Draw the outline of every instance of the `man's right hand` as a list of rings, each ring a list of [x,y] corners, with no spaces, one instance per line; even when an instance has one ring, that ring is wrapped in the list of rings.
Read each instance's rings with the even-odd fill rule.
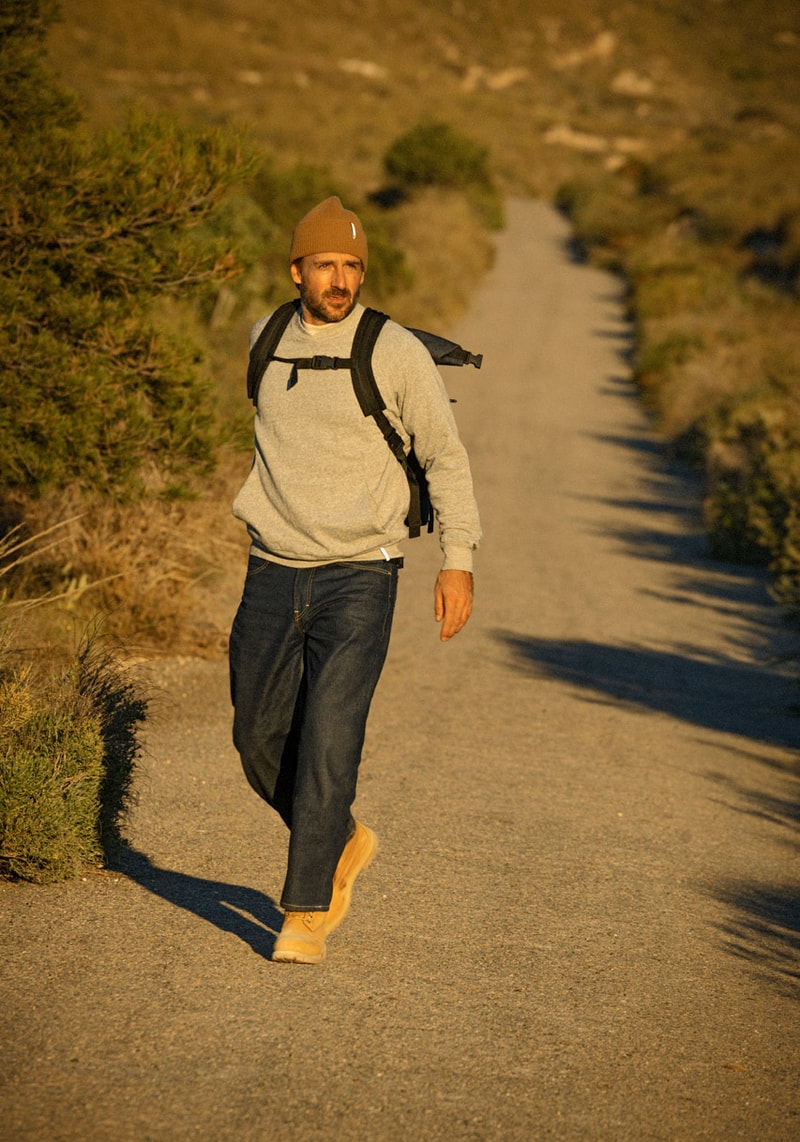
[[[474,591],[474,580],[471,572],[456,570],[442,570],[438,575],[435,586],[435,619],[442,624],[440,634],[441,641],[448,641],[462,629],[468,620],[472,611]]]

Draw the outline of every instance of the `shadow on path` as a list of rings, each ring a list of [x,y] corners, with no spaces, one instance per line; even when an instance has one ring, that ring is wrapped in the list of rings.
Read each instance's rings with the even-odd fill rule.
[[[800,1000],[800,891],[790,887],[741,884],[728,886],[718,890],[714,895],[730,909],[731,918],[719,926],[726,948],[731,954],[747,963],[761,975],[765,975],[786,996]]]
[[[710,730],[737,735],[757,743],[796,748],[800,745],[800,721],[789,708],[796,695],[796,682],[772,672],[722,658],[642,648],[601,645],[583,641],[556,642],[499,632],[498,638],[510,648],[521,668],[562,680],[587,692],[587,700],[620,702],[633,708],[654,710]],[[789,854],[797,851],[800,816],[799,766],[796,761],[781,762],[744,749],[740,752],[752,764],[771,768],[770,793],[759,787],[757,770],[751,788],[725,773],[707,773],[730,812],[750,814],[773,825],[787,853],[787,884],[766,885],[755,882],[721,885],[711,893],[729,909],[729,919],[718,927],[728,952],[764,975],[786,995],[800,999],[800,893],[789,881]]]
[[[612,646],[581,640],[552,640],[518,636],[508,632],[498,632],[497,636],[512,651],[518,664],[536,673],[545,674],[607,698],[641,708],[654,710],[711,730],[740,735],[755,741],[791,748],[800,748],[800,719],[790,713],[791,702],[796,701],[795,682],[774,672],[685,648],[680,652],[631,646]]]
[[[788,883],[790,862],[795,864],[800,846],[800,761],[764,757],[755,751],[736,751],[753,767],[755,784],[748,784],[727,774],[717,772],[707,775],[717,786],[719,799],[732,811],[753,816],[775,827],[778,840],[786,847],[787,884],[728,883],[712,894],[729,908],[730,919],[720,926],[726,948],[733,955],[749,964],[791,998],[800,999],[800,892],[794,883]],[[768,769],[771,788],[769,793],[759,786],[762,778],[759,767]]]
[[[673,459],[664,445],[644,433],[590,434],[592,439],[616,449],[623,448],[632,453],[639,470],[639,495],[625,499],[585,495],[577,497],[612,509],[601,525],[592,525],[597,534],[615,539],[631,557],[670,565],[674,573],[674,589],[648,592],[682,606],[694,606],[701,600],[719,612],[737,616],[743,607],[761,611],[761,620],[752,625],[750,651],[764,661],[771,659],[800,662],[800,645],[796,632],[785,623],[783,613],[769,596],[769,576],[764,566],[734,563],[713,555],[700,510],[704,489],[703,479],[686,465]],[[609,378],[618,382],[625,397],[637,391],[621,378]],[[639,521],[643,512],[649,517],[650,526],[643,526]],[[630,513],[630,522],[625,522],[625,513]]]
[[[117,870],[149,891],[174,905],[194,914],[225,932],[230,932],[249,945],[256,954],[270,959],[276,934],[282,923],[282,916],[273,900],[265,894],[252,888],[202,878],[156,866],[146,855],[132,848],[126,848],[119,856],[114,866]]]
[[[786,842],[800,851],[800,757],[786,761],[749,750],[727,750],[746,761],[749,773],[755,773],[759,785],[754,787],[723,772],[710,772],[707,777],[718,785],[719,795],[718,799],[730,808],[779,826]],[[771,786],[769,793],[759,786],[764,777],[757,767],[765,770]]]

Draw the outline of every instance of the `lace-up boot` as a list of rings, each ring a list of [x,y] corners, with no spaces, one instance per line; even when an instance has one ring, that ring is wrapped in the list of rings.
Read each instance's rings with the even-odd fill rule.
[[[309,912],[286,912],[281,931],[276,940],[272,956],[272,961],[311,964],[321,963],[325,960],[327,931],[326,924],[327,912],[311,911]]]

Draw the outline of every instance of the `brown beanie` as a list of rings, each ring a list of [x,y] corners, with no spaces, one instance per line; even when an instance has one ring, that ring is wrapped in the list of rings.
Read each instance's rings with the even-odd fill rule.
[[[357,255],[366,271],[368,256],[367,240],[360,220],[356,214],[345,209],[337,196],[331,196],[315,207],[300,220],[293,233],[290,254],[290,263],[307,255],[323,253],[342,253]]]

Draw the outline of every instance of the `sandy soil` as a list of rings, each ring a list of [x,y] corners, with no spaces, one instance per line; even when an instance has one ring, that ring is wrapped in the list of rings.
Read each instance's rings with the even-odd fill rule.
[[[613,278],[571,260],[566,224],[542,204],[513,202],[495,266],[454,335],[486,356],[483,371],[451,370],[446,376],[473,465],[485,528],[474,619],[453,644],[438,643],[431,594],[438,553],[432,537],[409,544],[393,645],[370,723],[357,811],[381,836],[382,854],[357,885],[352,913],[330,942],[328,963],[316,969],[270,964],[286,836],[247,787],[232,749],[225,663],[171,659],[152,666],[156,718],[148,729],[129,855],[120,871],[54,887],[0,886],[3,1054],[0,1135],[4,1139],[256,1140],[547,1139],[795,1139],[798,1135],[798,785],[798,690],[776,659],[785,637],[759,576],[708,559],[696,511],[697,487],[663,461],[629,381],[620,286]]]

